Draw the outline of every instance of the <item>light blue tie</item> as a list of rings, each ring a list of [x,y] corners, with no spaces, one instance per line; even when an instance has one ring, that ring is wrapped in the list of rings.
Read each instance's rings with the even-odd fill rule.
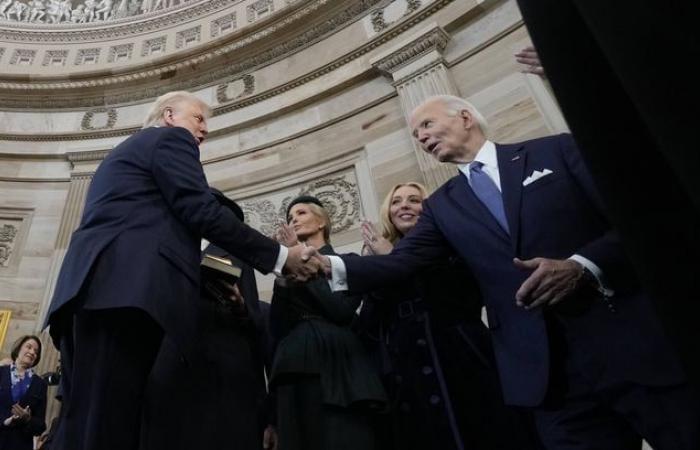
[[[506,217],[501,193],[497,186],[490,176],[482,170],[483,162],[475,161],[470,164],[470,184],[474,193],[479,199],[488,209],[505,231],[509,234],[509,230]]]

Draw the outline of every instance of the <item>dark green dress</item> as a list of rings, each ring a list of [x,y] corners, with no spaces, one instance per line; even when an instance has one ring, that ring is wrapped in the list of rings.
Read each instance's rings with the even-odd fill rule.
[[[361,342],[350,327],[362,297],[350,295],[345,292],[332,293],[326,280],[320,279],[302,283],[295,283],[284,287],[275,285],[271,309],[271,327],[277,341],[269,384],[277,395],[277,422],[280,441],[278,450],[369,450],[373,448],[373,437],[367,416],[385,406],[386,398],[381,382]],[[319,250],[323,254],[334,254],[332,247],[326,245]]]

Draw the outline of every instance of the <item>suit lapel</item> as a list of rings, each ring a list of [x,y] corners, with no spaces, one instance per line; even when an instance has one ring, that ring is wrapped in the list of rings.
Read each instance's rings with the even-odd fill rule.
[[[458,176],[449,181],[450,185],[447,194],[454,203],[458,205],[461,210],[470,217],[480,222],[497,236],[502,239],[508,242],[509,238],[507,234],[501,227],[497,221],[486,207],[475,195],[465,175],[460,172]]]
[[[503,202],[510,232],[514,253],[518,255],[519,242],[520,236],[520,214],[522,194],[522,182],[526,163],[527,155],[522,145],[513,146],[509,145],[502,145],[496,144],[496,151],[498,162]]]
[[[34,373],[31,380],[26,392],[20,399],[18,403],[24,407],[30,405],[30,399],[34,396],[38,396],[36,391],[40,388],[37,380],[38,374]]]

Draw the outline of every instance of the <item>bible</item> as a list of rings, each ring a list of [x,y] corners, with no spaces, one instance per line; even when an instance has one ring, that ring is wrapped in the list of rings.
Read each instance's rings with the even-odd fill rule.
[[[240,277],[242,272],[241,268],[233,264],[230,259],[208,254],[205,254],[202,259],[201,264],[202,279],[204,282],[219,279],[227,282],[232,285],[236,283]]]
[[[241,276],[242,271],[241,267],[234,265],[230,259],[209,254],[205,254],[202,259],[200,266],[201,270],[201,287],[204,294],[223,302],[229,297],[230,293],[227,293],[225,287],[219,283],[223,281],[231,285],[235,285]]]

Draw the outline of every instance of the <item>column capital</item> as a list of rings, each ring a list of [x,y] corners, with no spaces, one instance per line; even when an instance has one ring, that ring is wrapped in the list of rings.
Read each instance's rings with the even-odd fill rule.
[[[96,149],[92,150],[71,152],[66,152],[66,158],[71,164],[71,176],[73,177],[85,174],[92,174],[110,151],[109,149]]]
[[[408,38],[408,42],[404,41],[397,46],[389,49],[371,60],[371,64],[380,71],[396,80],[404,78],[410,74],[419,72],[425,67],[442,61],[442,54],[451,37],[444,29],[434,22]]]

